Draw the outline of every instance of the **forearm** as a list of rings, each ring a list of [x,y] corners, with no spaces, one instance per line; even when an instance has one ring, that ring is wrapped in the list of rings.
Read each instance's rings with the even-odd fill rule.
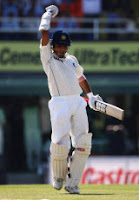
[[[49,40],[49,31],[47,31],[43,30],[42,33],[42,46],[46,46],[48,44]]]
[[[42,46],[46,46],[48,44],[49,40],[49,32],[51,20],[51,17],[52,13],[47,11],[47,12],[44,13],[42,17],[39,29],[41,31],[42,37],[41,41],[42,45]]]
[[[88,82],[85,76],[84,75],[78,79],[78,81],[83,90],[85,91],[87,96],[89,100],[89,104],[90,108],[95,109],[93,110],[98,111],[96,108],[95,103],[97,100],[102,101],[104,100],[98,95],[94,95],[93,92],[92,92]]]
[[[82,88],[85,92],[86,94],[92,92],[88,82],[87,79],[85,79],[79,82],[79,83]]]
[[[49,31],[52,18],[54,18],[58,13],[58,8],[54,5],[50,5],[52,6],[48,6],[46,9],[46,11],[42,16],[39,28],[39,31],[43,32],[42,33],[42,38],[41,43],[42,41],[42,46],[46,46],[48,44],[49,40]]]

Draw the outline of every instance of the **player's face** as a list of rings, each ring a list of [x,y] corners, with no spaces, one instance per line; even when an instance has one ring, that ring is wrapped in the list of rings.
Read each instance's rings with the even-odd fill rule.
[[[54,45],[54,48],[53,49],[56,54],[59,58],[64,58],[65,56],[66,51],[67,53],[68,47],[67,46],[59,45]]]

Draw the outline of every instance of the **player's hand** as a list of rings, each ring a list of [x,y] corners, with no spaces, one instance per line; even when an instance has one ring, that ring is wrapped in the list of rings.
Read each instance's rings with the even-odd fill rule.
[[[39,31],[48,30],[50,29],[50,25],[51,19],[55,17],[58,13],[58,9],[55,5],[51,5],[51,6],[46,7],[46,12],[42,15],[41,22],[39,27]]]
[[[53,5],[51,5],[45,8],[46,10],[46,12],[51,12],[52,14],[52,18],[53,18],[57,15],[59,11],[57,6]]]
[[[96,108],[95,102],[99,100],[99,101],[103,101],[103,99],[98,95],[93,95],[93,93],[90,93],[90,95],[88,95],[89,99],[88,105],[89,103],[90,108],[96,111],[98,111]]]

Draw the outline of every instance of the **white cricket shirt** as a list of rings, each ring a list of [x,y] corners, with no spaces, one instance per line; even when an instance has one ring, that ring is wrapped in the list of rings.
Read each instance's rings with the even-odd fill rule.
[[[79,64],[75,56],[69,55],[67,52],[65,58],[59,58],[56,54],[52,52],[50,45],[50,41],[47,45],[48,46],[42,46],[40,43],[40,55],[43,68],[48,78],[48,85],[50,93],[51,96],[54,97],[61,96],[76,95],[80,95],[82,92],[82,90],[78,82],[78,78],[80,78],[83,74],[83,69]]]

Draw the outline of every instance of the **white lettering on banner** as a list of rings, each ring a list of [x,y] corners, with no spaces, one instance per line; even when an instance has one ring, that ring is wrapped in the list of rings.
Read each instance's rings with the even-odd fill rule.
[[[115,157],[107,158],[102,157],[96,158],[89,157],[87,164],[82,177],[81,184],[139,184],[139,158],[133,157],[119,157],[113,158]]]

